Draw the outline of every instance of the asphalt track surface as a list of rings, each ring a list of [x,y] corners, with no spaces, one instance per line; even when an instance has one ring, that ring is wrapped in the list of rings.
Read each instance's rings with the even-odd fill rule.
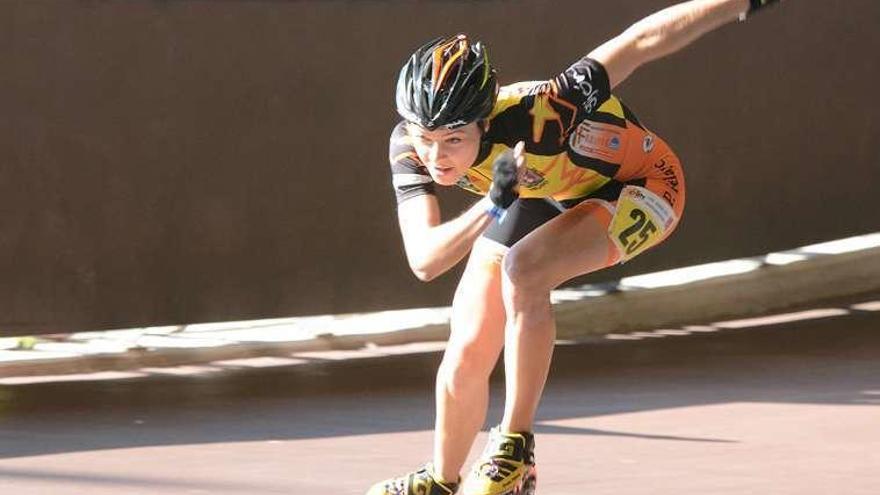
[[[850,310],[848,314],[781,324],[692,332],[688,335],[559,345],[537,425],[538,492],[544,495],[621,494],[814,494],[875,495],[880,492],[880,311]],[[440,354],[429,352],[373,360],[365,359],[200,377],[185,377],[11,386],[0,388],[0,494],[362,494],[372,482],[417,466],[429,455],[433,414],[432,381]],[[503,391],[496,376],[488,425],[500,419]],[[824,304],[821,308],[850,308],[851,304],[880,299],[880,293]],[[482,447],[482,434],[473,451]]]

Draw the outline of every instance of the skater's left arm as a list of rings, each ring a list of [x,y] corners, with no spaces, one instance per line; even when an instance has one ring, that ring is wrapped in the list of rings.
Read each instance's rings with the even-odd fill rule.
[[[591,52],[588,57],[600,62],[606,68],[612,88],[619,84],[641,65],[673,53],[688,45],[706,33],[755,11],[778,0],[692,0],[663,9],[635,23],[618,36],[606,42]]]

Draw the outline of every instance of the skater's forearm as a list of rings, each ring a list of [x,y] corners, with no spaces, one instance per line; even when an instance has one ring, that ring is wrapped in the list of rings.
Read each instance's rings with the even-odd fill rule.
[[[694,0],[664,9],[636,23],[628,29],[628,36],[634,39],[638,50],[645,54],[646,62],[671,54],[688,45],[706,33],[737,19],[749,9],[749,0]]]
[[[398,206],[398,215],[408,263],[416,277],[427,282],[448,271],[464,258],[472,248],[474,242],[493,220],[487,212],[492,203],[487,197],[479,201],[457,218],[441,224],[439,209],[433,196],[421,196],[408,201]]]

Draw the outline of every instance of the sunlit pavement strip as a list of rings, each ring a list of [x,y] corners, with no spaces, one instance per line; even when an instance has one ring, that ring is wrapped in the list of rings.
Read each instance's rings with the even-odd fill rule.
[[[302,365],[317,362],[341,361],[345,360],[442,351],[445,347],[445,342],[425,342],[382,347],[372,346],[356,351],[323,351],[295,353],[290,357],[256,357],[235,359],[217,360],[205,364],[193,365],[181,365],[161,367],[142,367],[126,371],[102,371],[81,373],[49,374],[30,376],[15,376],[0,378],[0,385],[26,385],[39,383],[89,381],[102,381],[162,376],[197,376],[202,377],[219,374],[233,370],[252,369],[261,369]]]
[[[880,311],[880,301],[872,301],[870,302],[862,303],[851,306],[851,309],[859,311]]]
[[[663,329],[651,331],[632,332],[621,334],[606,334],[605,338],[611,340],[639,340],[647,338],[660,338],[672,336],[685,336],[699,333],[716,332],[722,330],[730,330],[770,326],[802,321],[842,316],[852,314],[850,310],[842,308],[823,308],[810,310],[769,315],[760,317],[716,322],[709,326],[687,326],[681,329]],[[855,309],[862,307],[877,307],[876,311],[880,311],[880,300],[854,305],[850,308]]]
[[[329,315],[156,327],[77,333],[60,336],[42,336],[34,338],[0,338],[0,373],[7,373],[2,366],[33,362],[56,362],[92,356],[120,356],[178,350],[218,349],[239,345],[306,343],[335,337],[376,335],[418,329],[434,325],[448,325],[451,309],[446,307],[377,312],[367,314]],[[593,284],[557,290],[550,295],[554,303],[584,300],[618,292],[647,290],[681,285],[721,277],[752,272],[768,266],[780,266],[798,263],[818,257],[831,256],[880,247],[880,233],[874,233],[753,257],[706,264],[623,278],[616,282]],[[319,360],[336,360],[396,353],[383,346],[375,348],[368,346],[357,350],[323,351],[317,354],[295,352],[286,357],[256,357],[216,360],[212,366],[178,367],[174,371],[158,366],[130,372],[98,372],[86,374],[94,379],[109,379],[132,375],[205,373],[235,368],[283,366]],[[848,309],[830,308],[807,312],[717,323],[710,325],[606,335],[609,340],[628,340],[684,336],[698,333],[777,324],[805,319],[840,316],[849,313]],[[880,300],[852,305],[852,311],[880,311]],[[11,380],[26,380],[22,378],[0,378],[0,384],[7,384]],[[413,350],[406,346],[393,346],[400,349]]]

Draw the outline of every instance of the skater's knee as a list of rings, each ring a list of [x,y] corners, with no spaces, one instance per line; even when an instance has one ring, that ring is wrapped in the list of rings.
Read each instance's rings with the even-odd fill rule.
[[[525,249],[519,249],[515,247],[508,252],[503,261],[502,270],[504,284],[507,297],[518,298],[527,298],[548,293],[551,287],[548,281],[542,264],[532,251]]]

